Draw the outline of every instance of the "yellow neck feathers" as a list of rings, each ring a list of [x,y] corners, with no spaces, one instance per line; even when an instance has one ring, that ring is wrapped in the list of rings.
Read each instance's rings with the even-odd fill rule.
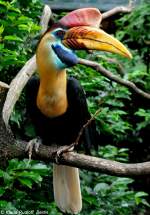
[[[42,39],[38,47],[36,55],[37,57],[37,61],[38,69],[40,77],[40,85],[37,97],[37,106],[43,114],[49,117],[56,117],[61,115],[66,112],[68,106],[66,89],[67,87],[67,81],[66,72],[65,70],[61,70],[57,71],[53,62],[53,58],[52,51],[53,51],[46,41],[50,39],[49,37],[51,37],[49,35],[45,35]]]

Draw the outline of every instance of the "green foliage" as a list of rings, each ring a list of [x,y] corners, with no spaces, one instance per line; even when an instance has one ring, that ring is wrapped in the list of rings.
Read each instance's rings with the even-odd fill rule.
[[[81,215],[86,215],[87,213],[91,215],[126,215],[124,214],[130,215],[135,214],[140,211],[144,213],[144,206],[150,207],[148,203],[145,198],[148,194],[144,192],[136,192],[128,187],[133,183],[133,179],[116,177],[114,176],[110,176],[103,174],[94,173],[83,171],[81,173],[82,182],[82,186],[83,202],[84,207]],[[127,162],[128,160],[128,149],[123,148],[119,149],[113,146],[108,145],[105,147],[101,147],[98,153],[102,157],[109,159]]]
[[[136,115],[142,118],[143,120],[141,122],[137,123],[137,130],[140,130],[148,126],[150,126],[150,110],[145,110],[140,108],[135,114]]]
[[[101,147],[99,151],[98,152],[99,156],[104,158],[107,159],[114,160],[122,162],[127,162],[128,160],[128,151],[130,151],[126,148],[122,148],[120,149],[111,145],[106,145],[105,147]]]
[[[132,214],[137,211],[141,210],[142,212],[142,207],[141,205],[146,203],[148,205],[147,200],[143,199],[147,194],[143,192],[144,195],[140,197],[140,192],[137,193],[133,191],[128,189],[128,185],[132,183],[133,181],[132,179],[126,178],[117,178],[112,176],[102,175],[99,178],[99,183],[98,183],[92,188],[91,188],[84,186],[83,194],[84,206],[87,209],[80,214],[87,214],[87,212],[92,215],[94,214],[109,215],[121,215],[128,214],[128,215]],[[140,210],[138,207],[139,203],[141,203],[140,206]]]
[[[52,188],[49,184],[52,180],[52,169],[44,164],[37,161],[30,161],[26,159],[19,161],[18,159],[14,159],[9,161],[8,167],[4,170],[0,170],[0,210],[6,211],[4,210],[17,211],[33,211],[33,215],[38,211],[42,211],[48,214],[53,215],[63,215],[58,210],[53,200]],[[129,189],[129,185],[134,181],[128,178],[122,178],[84,171],[80,171],[81,180],[81,184],[83,199],[83,209],[80,215],[86,215],[87,213],[90,215],[96,214],[107,215],[128,215],[132,214],[137,211],[144,212],[144,206],[150,207],[147,201],[146,202],[147,193],[143,192],[136,192],[131,189]],[[123,148],[119,149],[113,146],[107,145],[109,146],[102,147],[98,152],[100,156],[109,159],[128,162],[128,150]],[[48,178],[49,182],[46,182]]]
[[[3,211],[7,210],[14,211],[21,210],[23,211],[28,209],[29,210],[33,210],[43,209],[42,203],[43,204],[45,204],[45,202],[40,201],[40,197],[37,201],[34,202],[33,199],[35,195],[35,194],[31,192],[36,188],[41,189],[43,178],[49,174],[50,170],[46,165],[37,161],[30,161],[25,159],[21,161],[17,159],[13,159],[9,161],[8,167],[4,170],[0,170],[0,185],[1,183],[0,192],[0,210],[4,210]],[[41,197],[42,195],[42,190],[41,192]]]
[[[19,71],[22,67],[35,51],[35,50],[39,35],[40,27],[38,24],[39,22],[39,17],[41,14],[43,5],[40,0],[33,0],[29,1],[21,0],[0,0],[0,54],[0,80],[9,83]],[[12,116],[11,117],[11,123],[16,127],[21,128],[21,124],[24,119],[24,102],[25,100],[23,94],[17,104]],[[34,131],[28,126],[24,128],[25,132],[28,136],[34,135]],[[31,131],[31,133],[27,131]]]
[[[18,161],[17,159],[14,159],[10,160],[5,172],[2,169],[0,172],[0,177],[3,178],[3,190],[5,190],[5,192],[10,189],[11,189],[15,182],[20,182],[20,184],[24,185],[30,188],[32,188],[33,183],[36,183],[40,185],[42,178],[41,176],[43,176],[47,175],[48,171],[48,169],[45,164],[39,163],[35,162],[37,161],[31,161],[29,162],[28,160]]]
[[[1,51],[0,60],[1,64],[0,65],[0,80],[6,81],[6,82],[10,81],[19,70],[20,67],[25,64],[25,63],[32,53],[35,48],[35,40],[40,28],[38,25],[38,21],[37,17],[41,14],[42,4],[41,6],[40,0],[34,0],[26,2],[18,0],[6,1],[0,0],[0,17],[2,17],[0,20],[0,53]],[[22,6],[24,3],[24,9]]]
[[[140,5],[140,6],[135,8],[132,12],[127,15],[124,16],[116,22],[120,28],[120,32],[119,30],[117,34],[119,38],[119,39],[124,40],[132,45],[133,48],[137,49],[142,56],[143,57],[145,57],[145,53],[147,56],[150,50],[149,44],[150,46],[150,15],[149,17],[150,11],[150,6],[149,2],[145,1],[143,1]],[[134,44],[133,42],[134,40]]]

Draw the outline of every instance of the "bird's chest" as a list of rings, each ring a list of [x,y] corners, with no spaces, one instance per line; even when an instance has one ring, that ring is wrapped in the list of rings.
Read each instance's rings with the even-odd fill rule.
[[[59,116],[65,113],[67,109],[68,104],[67,101],[66,95],[61,92],[62,91],[58,92],[57,90],[57,93],[53,93],[52,95],[48,94],[42,94],[38,97],[37,98],[37,105],[42,114],[46,116],[51,118]]]

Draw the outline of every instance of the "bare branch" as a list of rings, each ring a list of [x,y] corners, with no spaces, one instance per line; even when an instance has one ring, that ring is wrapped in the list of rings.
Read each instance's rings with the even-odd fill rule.
[[[145,92],[140,89],[132,82],[127,80],[123,80],[123,79],[113,74],[109,71],[107,70],[99,64],[95,62],[79,58],[78,61],[79,64],[85,65],[90,67],[96,70],[96,71],[100,73],[109,79],[115,82],[127,87],[132,90],[136,93],[143,97],[147,99],[150,99],[150,94]]]
[[[12,81],[10,85],[10,88],[7,94],[6,101],[5,101],[2,113],[4,122],[5,122],[5,125],[8,126],[8,122],[11,114],[15,105],[17,100],[18,100],[22,90],[26,84],[29,79],[32,75],[36,69],[36,60],[35,55],[28,61],[27,61],[23,68],[20,71],[17,75]]]
[[[118,72],[122,77],[125,73],[123,66],[117,59],[113,58],[109,58],[105,56],[100,55],[96,55],[97,58],[100,58],[105,60],[109,63],[111,63],[116,64],[116,65],[118,69]]]
[[[9,89],[9,85],[5,83],[0,81],[0,87],[4,88]]]
[[[103,13],[102,16],[102,20],[103,20],[119,13],[129,13],[133,10],[134,6],[134,1],[129,1],[129,2],[128,6],[119,6],[112,9],[108,11]]]
[[[6,94],[9,88],[9,87],[10,86],[5,83],[0,81],[0,116],[1,118],[3,106],[6,96]]]
[[[10,88],[7,95],[4,105],[2,113],[3,115],[3,119],[5,123],[6,127],[8,127],[8,124],[10,116],[19,97],[24,87],[30,78],[34,73],[37,67],[36,64],[36,59],[35,54],[33,57],[28,60],[24,66],[18,73],[15,78],[14,78],[10,84]],[[49,6],[47,5],[45,5],[41,19],[40,23],[41,27],[41,34],[42,34],[46,31],[48,27],[48,23],[51,16],[51,10]]]
[[[116,161],[108,160],[100,158],[94,157],[76,153],[74,152],[70,152],[65,154],[64,154],[60,162],[60,163],[71,166],[77,167],[81,169],[84,169],[96,172],[104,173],[117,176],[127,176],[132,177],[136,176],[149,175],[150,173],[150,162],[146,162],[133,164],[129,164],[121,163]]]
[[[41,28],[42,26],[40,34],[43,35],[47,29],[48,28],[48,24],[52,14],[51,8],[47,5],[45,5],[41,19],[40,24]]]
[[[99,112],[100,114],[101,108],[99,108],[92,116],[81,128],[75,141],[75,145],[78,145],[78,143],[83,133],[85,128],[89,126],[94,119],[95,121],[95,117],[98,116]],[[100,103],[102,103],[103,100],[102,99]]]
[[[81,154],[74,152],[67,152],[62,155],[59,159],[59,163],[65,165],[70,166],[77,167],[81,169],[85,169],[91,171],[109,174],[111,175],[122,176],[134,177],[135,176],[150,175],[150,162],[147,162],[132,164],[121,163],[116,161],[108,160],[100,158]],[[4,159],[21,158],[28,158],[28,154],[24,152],[26,151],[25,150],[27,143],[28,142],[18,141],[14,144],[9,145],[9,151],[8,148],[8,144],[6,148],[3,148],[3,152],[1,153],[0,162],[4,157]],[[55,158],[56,152],[59,149],[54,146],[48,146],[40,144],[39,151],[37,154],[34,151],[31,158],[47,162],[56,162]],[[1,147],[0,150],[1,152]]]

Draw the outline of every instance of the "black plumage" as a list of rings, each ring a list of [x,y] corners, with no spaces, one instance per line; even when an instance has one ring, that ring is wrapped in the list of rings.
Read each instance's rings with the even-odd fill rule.
[[[54,118],[47,117],[41,113],[36,104],[36,100],[39,87],[40,81],[38,77],[32,77],[29,81],[26,88],[27,108],[27,112],[29,116],[35,127],[36,135],[40,137],[45,145],[57,144],[58,145],[69,145],[75,141],[81,128],[91,117],[87,106],[86,97],[83,89],[80,84],[76,79],[72,77],[68,78],[67,83],[67,90],[68,108],[66,112],[62,115]],[[90,153],[91,146],[94,145],[96,149],[98,145],[98,140],[99,136],[96,130],[96,126],[94,121],[92,121],[89,126],[85,128],[80,140],[79,147],[83,141],[86,153]]]

